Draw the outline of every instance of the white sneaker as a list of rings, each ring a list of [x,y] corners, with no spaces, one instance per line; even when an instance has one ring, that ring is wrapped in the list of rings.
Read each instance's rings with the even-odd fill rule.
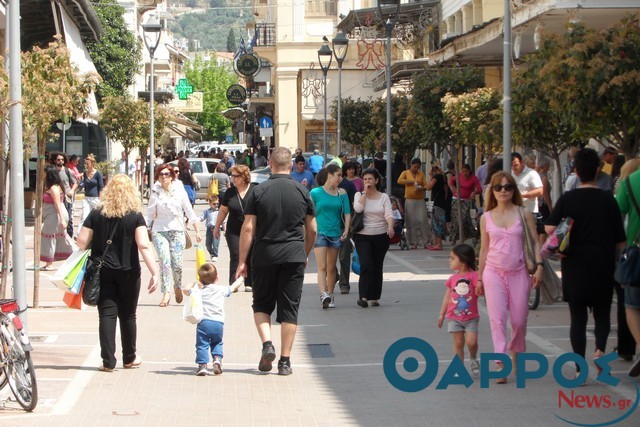
[[[479,376],[480,369],[479,368],[479,363],[477,359],[471,359],[470,362],[470,369],[473,376],[475,377]]]
[[[212,257],[211,260],[212,262],[216,262],[218,261],[218,257]]]
[[[328,292],[327,293],[326,291],[322,293],[320,297],[321,301],[321,305],[323,309],[328,309],[332,301],[331,296]]]
[[[333,294],[329,294],[330,296],[330,301],[328,305],[328,308],[335,308],[336,306],[334,300],[334,296]]]

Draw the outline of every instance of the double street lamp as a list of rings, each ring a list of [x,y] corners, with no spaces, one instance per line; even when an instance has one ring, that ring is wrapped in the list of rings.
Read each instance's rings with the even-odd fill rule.
[[[324,126],[323,131],[324,153],[325,164],[327,163],[328,157],[327,130],[327,83],[326,83],[328,71],[331,65],[333,57],[333,53],[331,49],[328,45],[328,39],[324,38],[325,42],[318,51],[318,60],[323,73],[323,81],[324,103]]]
[[[342,151],[341,126],[341,103],[342,99],[341,88],[341,76],[342,66],[347,53],[349,40],[342,31],[339,31],[332,41],[333,52],[337,61],[339,73],[338,76],[338,95],[337,124],[337,154],[339,155]]]
[[[155,87],[154,64],[154,55],[160,41],[162,28],[156,17],[151,17],[142,27],[144,35],[144,42],[149,52],[150,58],[150,74],[151,78],[149,83],[150,89],[150,133],[149,180],[148,184],[150,192],[153,184],[154,170],[154,156],[155,152],[154,135],[155,131],[154,126],[154,110],[155,96],[154,91]]]
[[[384,21],[385,14],[387,18],[385,22],[386,38],[386,65],[385,69],[386,79],[386,149],[387,153],[386,172],[386,186],[387,194],[391,195],[392,184],[391,179],[391,159],[392,155],[391,146],[391,38],[392,32],[399,14],[400,4],[400,0],[378,0],[377,6],[380,19]],[[388,9],[383,12],[383,7]],[[395,6],[395,10],[391,7]]]

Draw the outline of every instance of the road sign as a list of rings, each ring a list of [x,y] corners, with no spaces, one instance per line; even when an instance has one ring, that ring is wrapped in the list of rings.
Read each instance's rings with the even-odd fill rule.
[[[273,122],[271,118],[271,117],[265,115],[265,116],[260,117],[258,121],[259,123],[259,127],[262,128],[272,128],[273,126]]]

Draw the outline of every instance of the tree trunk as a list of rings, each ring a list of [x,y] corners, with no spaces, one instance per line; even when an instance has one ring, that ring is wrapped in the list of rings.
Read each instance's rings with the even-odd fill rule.
[[[46,140],[44,136],[42,137],[38,136],[38,155],[37,162],[35,204],[34,237],[34,281],[33,308],[39,308],[39,272],[41,248],[42,209],[45,176],[44,173],[45,161],[44,157]]]

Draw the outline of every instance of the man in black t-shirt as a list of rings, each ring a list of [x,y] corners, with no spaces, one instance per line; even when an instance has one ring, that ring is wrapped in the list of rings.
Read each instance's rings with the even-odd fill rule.
[[[297,319],[307,258],[314,245],[317,232],[315,217],[315,208],[307,189],[289,175],[291,168],[291,151],[284,147],[279,147],[271,154],[270,165],[273,174],[267,181],[259,185],[248,195],[244,221],[240,237],[240,257],[236,277],[247,276],[247,258],[252,241],[254,241],[251,263],[253,282],[253,307],[255,323],[263,345],[258,368],[262,372],[270,372],[276,356],[275,349],[271,340],[270,315],[277,306],[276,322],[281,323],[281,357],[278,363],[278,375],[291,375],[290,355],[297,328]]]

